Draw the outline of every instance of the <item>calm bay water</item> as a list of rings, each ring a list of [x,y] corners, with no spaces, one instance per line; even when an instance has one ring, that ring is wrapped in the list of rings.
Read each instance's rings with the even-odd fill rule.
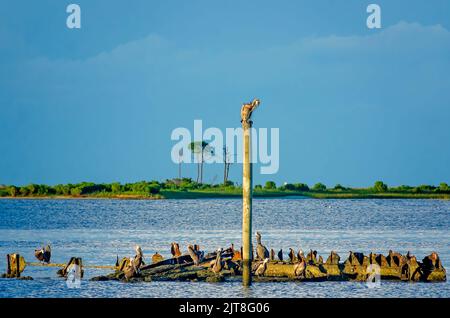
[[[170,243],[176,240],[185,251],[187,244],[199,243],[202,249],[209,251],[234,244],[240,247],[241,213],[241,201],[237,199],[209,199],[205,200],[172,200],[150,201],[114,200],[0,200],[0,270],[5,271],[5,254],[16,252],[24,256],[27,261],[34,261],[33,249],[48,243],[52,246],[52,262],[65,264],[72,255],[82,257],[84,264],[113,265],[117,256],[132,256],[134,244],[140,244],[149,263],[151,255],[157,251],[165,257],[170,256]],[[269,248],[283,248],[286,256],[289,247],[306,250],[315,249],[326,259],[331,250],[336,250],[344,260],[350,251],[386,253],[390,249],[405,253],[409,250],[420,259],[434,250],[438,252],[445,267],[450,269],[450,201],[432,200],[319,200],[296,198],[283,199],[254,199],[253,229],[261,231],[263,243]],[[0,279],[0,297],[450,297],[450,283],[413,283],[383,282],[380,288],[370,289],[363,283],[347,282],[291,283],[256,283],[246,290],[238,282],[216,283],[157,282],[129,284],[118,282],[89,282],[90,277],[105,274],[108,270],[87,269],[80,289],[68,289],[64,280],[56,277],[57,268],[27,267],[23,275],[32,276],[34,281],[21,281],[10,279]]]

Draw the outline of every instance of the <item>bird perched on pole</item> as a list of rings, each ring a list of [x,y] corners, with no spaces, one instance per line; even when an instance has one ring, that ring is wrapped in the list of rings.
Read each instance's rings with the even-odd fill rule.
[[[244,104],[243,105],[241,109],[241,122],[250,122],[251,116],[253,112],[260,104],[260,100],[255,98],[252,102]]]

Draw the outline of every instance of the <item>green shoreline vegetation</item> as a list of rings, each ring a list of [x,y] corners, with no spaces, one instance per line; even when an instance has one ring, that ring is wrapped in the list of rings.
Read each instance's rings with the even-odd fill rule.
[[[39,184],[31,184],[24,186],[0,185],[0,198],[29,198],[80,199],[84,198],[113,199],[188,199],[211,198],[230,198],[242,196],[242,188],[228,180],[226,184],[216,185],[198,183],[189,178],[167,180],[163,182],[155,181],[144,181],[133,183],[120,184],[120,183],[99,184],[87,182],[52,186]],[[278,186],[272,181],[268,181],[263,185],[254,185],[253,197],[276,197],[299,196],[322,199],[364,199],[369,198],[392,199],[406,198],[417,199],[450,199],[450,188],[447,183],[442,183],[438,186],[428,185],[422,185],[413,187],[404,185],[396,187],[389,187],[381,181],[377,181],[371,188],[353,188],[345,187],[339,184],[331,188],[327,188],[323,183],[317,183],[311,188],[305,183],[286,184]]]

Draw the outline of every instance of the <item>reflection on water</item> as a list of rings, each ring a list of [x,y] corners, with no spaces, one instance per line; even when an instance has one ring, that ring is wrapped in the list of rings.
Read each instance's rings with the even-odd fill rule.
[[[0,200],[0,268],[5,269],[5,254],[15,252],[22,254],[29,261],[34,261],[33,249],[47,242],[52,245],[52,262],[64,263],[72,256],[82,257],[84,264],[113,265],[117,256],[132,256],[134,244],[140,244],[148,260],[156,251],[166,257],[170,256],[170,243],[177,240],[184,251],[188,243],[197,243],[209,251],[232,244],[240,246],[241,214],[241,201],[237,199],[202,200],[123,201],[115,200]],[[330,250],[336,250],[345,259],[349,250],[365,252],[369,251],[386,253],[389,248],[405,253],[408,249],[420,258],[434,250],[438,251],[445,267],[450,267],[450,201],[430,200],[320,200],[286,199],[254,199],[254,230],[261,230],[263,243],[269,248],[283,248],[286,256],[289,247],[306,250],[310,248],[316,249],[325,259]],[[450,284],[446,282],[432,284],[383,282],[380,289],[368,289],[364,283],[342,282],[298,283],[255,283],[247,290],[238,282],[216,284],[202,283],[153,282],[149,283],[127,284],[119,282],[92,282],[83,280],[81,289],[69,289],[63,280],[56,278],[56,268],[28,267],[23,274],[33,276],[35,281],[0,280],[0,297],[386,297],[450,297]],[[104,273],[104,270],[85,269],[86,279]]]

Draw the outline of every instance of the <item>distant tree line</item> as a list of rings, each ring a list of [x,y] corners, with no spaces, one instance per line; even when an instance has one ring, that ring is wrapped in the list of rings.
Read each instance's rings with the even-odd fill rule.
[[[222,189],[235,189],[235,185],[232,181],[228,181],[224,184],[216,185],[205,184],[195,181],[190,178],[183,178],[181,179],[173,179],[162,182],[156,181],[143,181],[132,183],[128,183],[122,184],[118,182],[110,183],[103,183],[99,184],[90,182],[83,182],[75,184],[60,184],[52,186],[41,184],[31,184],[24,186],[18,186],[12,185],[8,186],[0,185],[0,197],[10,196],[14,197],[45,196],[79,196],[100,195],[102,194],[111,196],[124,194],[129,195],[140,195],[149,196],[159,194],[161,190],[170,190],[187,191],[191,190]]]
[[[76,184],[60,184],[53,186],[38,184],[31,184],[19,187],[13,185],[0,188],[0,196],[24,196],[22,197],[31,196],[79,196],[105,193],[116,194],[131,194],[150,195],[159,193],[161,186],[160,182],[154,181],[147,182],[142,180],[141,182],[121,184],[117,182],[108,184],[105,183],[99,184],[88,182],[84,182]]]
[[[98,183],[85,182],[74,184],[60,184],[52,186],[40,184],[30,184],[25,186],[3,185],[0,186],[0,196],[24,197],[35,196],[71,196],[76,197],[83,196],[102,195],[106,196],[123,195],[137,195],[150,196],[157,195],[162,191],[166,190],[177,191],[200,191],[204,190],[219,191],[239,191],[241,187],[228,180],[225,184],[206,184],[195,181],[190,178],[183,178],[181,179],[169,179],[162,182],[156,181],[144,181],[122,184],[118,182],[97,184]],[[450,188],[447,183],[442,183],[438,186],[428,185],[411,186],[403,185],[395,187],[390,187],[382,181],[376,181],[372,187],[364,188],[355,188],[345,187],[339,184],[329,188],[322,183],[317,183],[310,187],[304,183],[285,183],[278,187],[274,181],[268,181],[263,185],[254,185],[255,191],[282,191],[305,192],[340,192],[397,193],[439,193],[450,194]]]
[[[260,189],[273,190],[273,189],[294,191],[303,192],[346,192],[344,191],[351,192],[360,191],[378,193],[392,192],[393,193],[443,193],[450,194],[450,188],[447,183],[442,183],[438,186],[430,185],[409,186],[405,185],[394,187],[388,187],[388,185],[381,181],[376,181],[372,187],[364,188],[355,188],[345,187],[340,184],[338,184],[333,187],[329,188],[322,183],[316,183],[310,188],[306,183],[286,183],[279,187],[276,186],[275,182],[271,181],[267,181],[264,186],[256,185],[254,189]]]

